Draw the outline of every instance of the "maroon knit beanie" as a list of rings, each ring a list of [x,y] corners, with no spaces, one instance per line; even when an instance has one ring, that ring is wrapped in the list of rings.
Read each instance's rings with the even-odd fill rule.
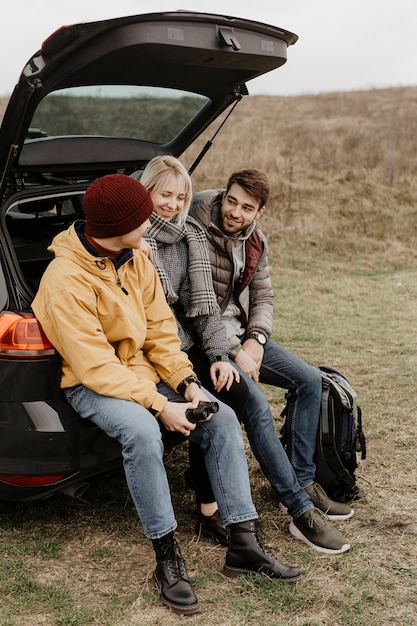
[[[90,236],[98,238],[109,238],[126,234],[137,228],[147,220],[153,211],[153,205],[150,194],[146,188],[137,180],[123,174],[110,174],[95,180],[86,191],[83,204],[86,221],[85,233]]]

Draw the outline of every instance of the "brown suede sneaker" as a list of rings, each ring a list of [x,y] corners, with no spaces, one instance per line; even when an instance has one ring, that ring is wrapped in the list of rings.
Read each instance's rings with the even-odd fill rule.
[[[354,509],[347,504],[334,501],[329,498],[321,486],[317,483],[313,483],[304,489],[310,498],[314,506],[326,514],[329,519],[334,520],[344,520],[348,519],[354,515]]]
[[[333,527],[326,516],[318,509],[314,508],[305,512],[298,518],[290,523],[289,528],[290,533],[296,538],[304,542],[318,552],[329,554],[339,554],[350,550],[350,545],[340,532]]]

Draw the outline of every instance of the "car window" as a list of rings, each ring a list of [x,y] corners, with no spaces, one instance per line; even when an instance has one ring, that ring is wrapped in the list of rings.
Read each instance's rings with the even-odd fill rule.
[[[164,144],[172,140],[209,101],[207,97],[184,91],[164,88],[115,85],[104,85],[62,89],[48,94],[40,103],[31,121],[27,140],[60,136],[100,136],[138,139],[155,143]]]

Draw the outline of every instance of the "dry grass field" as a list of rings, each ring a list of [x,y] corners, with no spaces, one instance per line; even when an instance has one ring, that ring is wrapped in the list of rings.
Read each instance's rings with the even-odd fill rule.
[[[262,578],[226,580],[220,573],[225,550],[193,535],[193,498],[184,485],[185,449],[178,446],[166,459],[179,523],[179,538],[203,611],[190,619],[173,616],[161,605],[150,581],[154,565],[152,550],[144,537],[120,473],[93,483],[80,501],[59,497],[40,503],[0,505],[0,587],[0,626],[169,626],[186,621],[194,625],[243,626],[414,626],[417,622],[417,502],[416,431],[417,405],[415,397],[417,305],[417,87],[291,97],[254,96],[243,99],[193,176],[195,190],[223,186],[233,169],[258,166],[269,174],[274,189],[271,201],[259,224],[271,241],[270,262],[276,297],[274,338],[316,366],[325,362],[345,372],[358,392],[368,444],[368,459],[359,466],[358,480],[368,497],[354,503],[355,517],[339,525],[353,545],[349,554],[332,557],[317,554],[288,535],[289,517],[278,511],[275,497],[248,449],[248,458],[254,498],[268,542],[282,560],[302,567],[304,579],[295,587],[274,584]],[[279,390],[266,389],[279,430],[283,395]],[[199,152],[196,145],[182,157],[188,167]],[[200,149],[216,130],[215,124],[198,143]]]

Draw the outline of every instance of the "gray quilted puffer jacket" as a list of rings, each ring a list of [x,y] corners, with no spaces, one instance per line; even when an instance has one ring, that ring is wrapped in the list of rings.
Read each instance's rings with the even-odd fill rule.
[[[255,331],[263,332],[267,337],[271,336],[273,320],[273,291],[269,272],[268,259],[268,246],[266,238],[255,223],[245,231],[241,237],[233,238],[226,235],[219,229],[219,217],[222,195],[224,190],[207,190],[194,194],[190,210],[190,214],[201,223],[205,231],[208,241],[214,289],[223,314],[232,294],[241,312],[241,322],[248,334]],[[234,273],[233,251],[237,240],[244,248],[245,269],[242,273],[237,284],[233,285],[232,281]],[[232,358],[240,347],[240,341],[237,337],[231,339],[230,344]]]

